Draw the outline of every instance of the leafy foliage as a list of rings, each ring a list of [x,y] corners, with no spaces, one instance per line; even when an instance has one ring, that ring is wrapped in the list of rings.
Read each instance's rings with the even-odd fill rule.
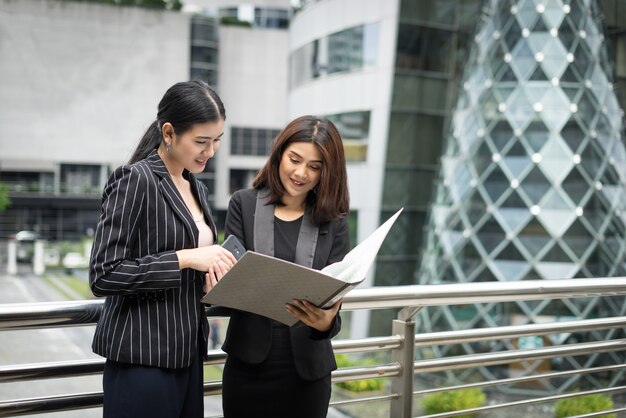
[[[0,183],[0,212],[4,211],[11,203],[11,201],[9,195],[8,186],[4,183]]]
[[[237,26],[246,27],[252,27],[252,25],[250,22],[237,19],[236,17],[226,16],[224,16],[220,18],[220,23],[223,25]]]
[[[172,10],[180,10],[184,4],[179,0],[64,0],[67,1],[78,1],[94,3],[101,3],[114,5],[127,6],[135,6],[155,9]]]
[[[380,390],[384,387],[385,383],[384,379],[368,379],[364,380],[356,380],[336,383],[337,386],[354,392],[375,391]],[[337,364],[339,368],[346,367],[350,367],[370,365],[376,364],[375,360],[371,358],[364,358],[357,361],[350,359],[346,354],[336,354],[335,356]]]
[[[432,414],[458,411],[478,407],[485,403],[486,397],[482,390],[478,388],[471,388],[453,391],[441,392],[424,397],[422,401],[422,405],[426,413]],[[469,414],[458,415],[462,418],[473,418],[476,414]]]
[[[613,403],[610,397],[599,394],[592,394],[594,395],[589,395],[563,399],[559,401],[555,404],[555,418],[561,418],[581,415],[613,409]],[[599,416],[599,418],[616,418],[617,414],[608,414]]]

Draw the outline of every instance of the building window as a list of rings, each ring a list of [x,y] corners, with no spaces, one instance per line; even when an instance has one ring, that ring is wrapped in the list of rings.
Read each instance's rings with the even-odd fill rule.
[[[6,184],[10,192],[44,193],[50,193],[54,192],[54,173],[48,172],[20,172],[6,171],[0,173],[0,181]]]
[[[238,190],[248,188],[252,186],[252,182],[258,171],[254,170],[236,169],[231,169],[229,179],[230,179],[229,188],[229,193],[232,194]]]
[[[289,10],[285,9],[271,8],[255,8],[255,21],[254,23],[256,27],[280,29],[287,29],[289,25]]]
[[[328,115],[326,117],[335,124],[342,138],[345,153],[347,161],[365,161],[367,157],[367,148],[369,135],[370,117],[370,111],[356,111],[344,113]]]
[[[428,28],[409,24],[400,24],[398,30],[396,63],[396,67],[401,69],[431,71],[443,73],[447,73],[450,67],[450,58],[452,47],[452,40],[454,35],[451,31]]]
[[[378,37],[378,24],[374,23],[347,29],[313,41],[303,46],[292,53],[290,57],[290,87],[294,88],[313,79],[336,73],[353,71],[376,65]]]
[[[61,164],[60,181],[61,193],[79,194],[88,193],[101,193],[100,178],[101,169],[100,165]]]
[[[241,5],[236,7],[222,8],[218,11],[222,24],[234,24],[244,26],[271,29],[287,29],[289,25],[290,13],[290,9],[254,7],[250,5]]]
[[[234,155],[261,156],[269,155],[272,143],[274,139],[280,131],[276,129],[254,128],[232,127],[231,130],[231,154]]]
[[[214,18],[203,16],[193,16],[191,22],[191,47],[190,80],[202,80],[214,87],[217,83],[218,45],[217,22]]]

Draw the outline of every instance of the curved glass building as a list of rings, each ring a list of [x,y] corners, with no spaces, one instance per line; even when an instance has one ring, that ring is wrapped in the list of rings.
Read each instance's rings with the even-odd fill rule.
[[[443,151],[427,231],[424,254],[416,280],[422,284],[491,281],[543,280],[626,275],[626,204],[624,185],[626,181],[626,150],[623,139],[623,113],[618,102],[608,50],[602,14],[594,0],[504,1],[492,0],[485,5],[485,17],[477,30],[459,89]],[[626,308],[622,298],[593,298],[501,304],[485,304],[468,307],[447,306],[428,309],[421,313],[420,322],[425,330],[452,329],[497,326],[560,320],[624,315]],[[576,334],[563,334],[548,338],[523,338],[518,341],[503,341],[488,347],[472,344],[444,347],[421,356],[443,356],[455,350],[470,353],[502,349],[503,345],[532,347],[563,343],[567,340],[600,340],[614,337],[620,330]],[[509,374],[530,373],[534,370],[580,368],[602,363],[603,356],[593,355],[583,359],[565,358],[553,362],[541,361],[509,368]],[[570,388],[574,381],[566,380],[558,384],[545,382],[542,390],[562,391]],[[623,362],[623,354],[608,353],[612,363]],[[607,385],[591,377],[582,377],[595,386]],[[484,368],[479,371],[487,377],[500,371]],[[468,371],[454,377],[467,379],[472,372]]]

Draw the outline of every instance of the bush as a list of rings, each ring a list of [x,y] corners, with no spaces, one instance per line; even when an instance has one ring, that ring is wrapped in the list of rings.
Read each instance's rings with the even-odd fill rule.
[[[385,383],[383,379],[368,379],[366,380],[356,380],[336,383],[337,386],[354,392],[374,391],[382,389]],[[338,368],[371,365],[376,364],[376,360],[369,358],[365,358],[357,361],[349,359],[347,355],[343,354],[337,354],[335,356]]]
[[[559,400],[555,405],[555,418],[561,418],[568,417],[597,412],[613,409],[613,403],[610,397],[598,394],[591,395],[581,396]],[[598,418],[616,418],[616,414],[607,414],[606,415],[602,415]]]
[[[239,20],[238,18],[230,16],[224,16],[220,18],[220,23],[223,25],[246,27],[251,28],[252,24],[251,23],[247,21]]]
[[[427,414],[431,414],[451,412],[478,407],[485,403],[486,397],[482,390],[478,388],[471,388],[437,393],[423,397],[422,406]],[[466,418],[472,418],[476,414],[467,414],[459,415],[459,417]]]

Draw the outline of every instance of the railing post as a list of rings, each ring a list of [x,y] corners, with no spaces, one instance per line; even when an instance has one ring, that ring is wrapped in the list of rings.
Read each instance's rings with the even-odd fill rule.
[[[33,267],[33,271],[35,275],[41,275],[45,272],[44,255],[44,240],[37,239],[34,243]]]
[[[399,349],[392,349],[392,361],[400,363],[401,367],[401,371],[400,375],[391,378],[391,392],[400,394],[398,399],[392,400],[390,410],[390,418],[412,418],[413,395],[414,361],[415,339],[415,323],[409,320],[394,320],[392,326],[392,335],[399,335],[403,337],[403,341]]]
[[[9,239],[7,246],[7,274],[12,275],[17,275],[17,241],[13,239]]]

